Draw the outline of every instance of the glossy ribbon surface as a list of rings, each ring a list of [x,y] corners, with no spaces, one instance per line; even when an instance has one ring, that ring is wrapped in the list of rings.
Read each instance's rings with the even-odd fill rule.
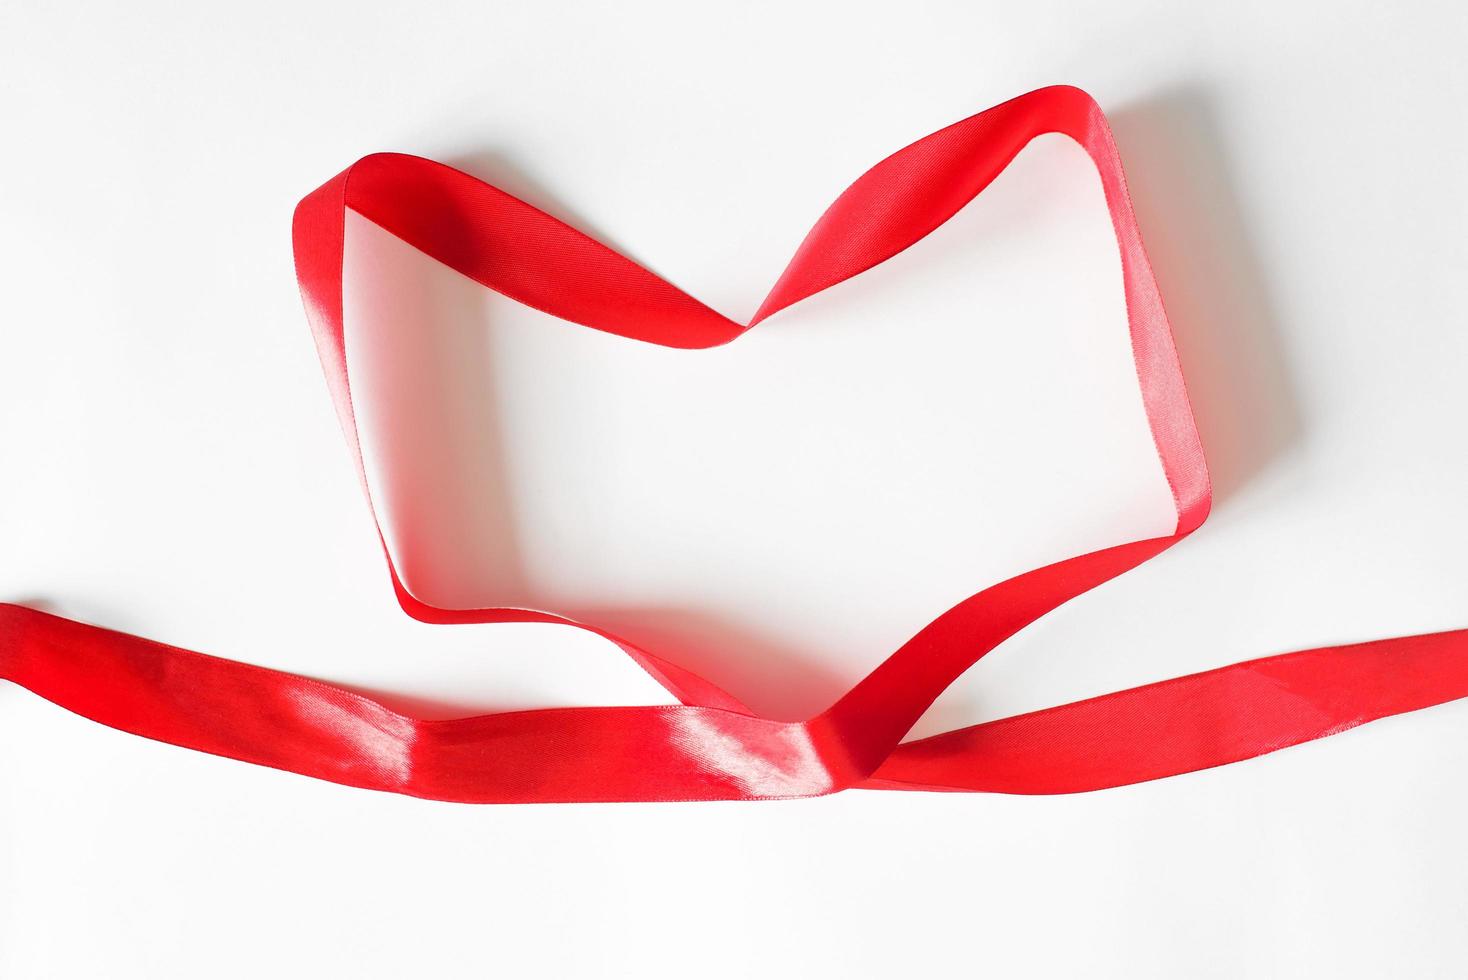
[[[1098,105],[1082,91],[1062,85],[1030,93],[941,130],[886,158],[853,183],[819,219],[749,324],[733,322],[615,251],[504,192],[441,164],[395,153],[367,156],[307,196],[295,211],[294,245],[299,286],[352,459],[367,489],[344,347],[342,284],[345,212],[349,209],[487,288],[562,319],[646,343],[696,350],[728,343],[767,317],[884,261],[923,238],[967,204],[1036,136],[1060,132],[1084,147],[1100,175],[1120,254],[1131,343],[1148,423],[1175,503],[1176,526],[1168,536],[1119,544],[1030,571],[986,588],[936,618],[827,710],[801,723],[759,717],[711,682],[603,630],[549,613],[508,608],[446,609],[425,604],[406,590],[383,545],[398,601],[409,615],[430,623],[542,622],[578,625],[616,643],[681,702],[677,705],[540,709],[449,720],[410,718],[362,695],[317,680],[199,654],[11,605],[0,605],[0,675],[70,710],[115,728],[186,747],[354,786],[450,801],[509,802],[759,799],[818,796],[848,788],[1057,793],[1101,789],[1222,765],[1335,733],[1368,721],[1468,696],[1468,630],[1300,652],[1252,661],[905,743],[901,740],[940,693],[989,650],[1054,608],[1147,560],[1193,532],[1207,516],[1211,499],[1206,467],[1162,302],[1140,239],[1113,138]]]

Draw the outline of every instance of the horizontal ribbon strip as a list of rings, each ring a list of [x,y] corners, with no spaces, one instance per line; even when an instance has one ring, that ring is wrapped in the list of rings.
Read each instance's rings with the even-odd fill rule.
[[[635,340],[689,350],[726,344],[779,311],[877,265],[925,237],[973,199],[1037,136],[1060,132],[1082,145],[1098,170],[1120,253],[1131,344],[1148,424],[1175,504],[1174,533],[1075,556],[992,585],[941,614],[828,709],[801,723],[759,717],[710,681],[604,630],[550,613],[513,608],[445,609],[410,594],[382,545],[399,604],[409,615],[433,624],[536,622],[578,626],[614,642],[682,703],[677,705],[541,709],[448,720],[413,719],[363,695],[317,680],[209,656],[0,603],[0,676],[97,722],[164,742],[344,784],[448,801],[507,802],[759,799],[814,796],[849,788],[1055,793],[1101,789],[1222,765],[1329,735],[1372,720],[1468,696],[1468,630],[1300,652],[1261,659],[904,743],[902,739],[937,697],[986,652],[1059,605],[1152,558],[1201,526],[1212,502],[1206,466],[1165,312],[1138,231],[1113,138],[1098,105],[1077,88],[1041,89],[954,124],[899,151],[861,176],[824,212],[748,325],[733,322],[612,249],[491,185],[433,161],[399,154],[368,155],[306,197],[296,209],[293,238],[299,286],[352,461],[367,488],[344,344],[342,285],[345,213],[349,209],[480,284],[552,316]]]

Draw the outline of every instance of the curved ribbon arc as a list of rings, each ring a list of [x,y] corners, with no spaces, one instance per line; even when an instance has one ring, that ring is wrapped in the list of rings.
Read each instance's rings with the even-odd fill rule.
[[[442,721],[412,719],[362,695],[315,680],[197,654],[13,606],[0,606],[0,675],[103,724],[179,745],[356,786],[464,802],[751,799],[811,796],[851,787],[1047,793],[1097,789],[1226,764],[1397,713],[1468,696],[1468,632],[1446,633],[1267,658],[907,743],[900,741],[939,693],[991,648],[1054,608],[1155,556],[1200,526],[1211,503],[1207,472],[1162,302],[1142,245],[1113,139],[1099,108],[1083,91],[1063,86],[1035,91],[934,133],[879,162],[841,195],[816,224],[749,324],[733,322],[622,255],[505,192],[438,163],[395,153],[367,156],[301,201],[293,232],[299,284],[349,451],[367,491],[346,360],[341,292],[345,210],[349,208],[482,285],[562,319],[644,342],[695,350],[729,342],[762,320],[881,262],[923,238],[980,193],[1032,138],[1062,132],[1082,145],[1098,169],[1120,252],[1130,335],[1146,415],[1175,504],[1174,533],[1081,555],[1016,576],[968,598],[928,625],[829,709],[803,723],[760,718],[708,680],[594,626],[539,611],[506,608],[444,609],[421,602],[405,588],[383,544],[397,598],[406,613],[430,623],[545,622],[580,626],[615,642],[683,703],[671,706],[544,709]]]

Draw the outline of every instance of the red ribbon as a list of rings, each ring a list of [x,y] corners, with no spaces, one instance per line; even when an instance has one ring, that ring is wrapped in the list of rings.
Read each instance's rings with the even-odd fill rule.
[[[387,561],[399,602],[408,615],[432,623],[544,622],[575,625],[614,641],[680,701],[681,705],[543,709],[428,722],[399,714],[373,699],[317,680],[199,654],[11,605],[0,605],[0,675],[74,712],[148,738],[349,785],[466,803],[790,798],[861,788],[1053,793],[1095,790],[1222,765],[1332,734],[1371,720],[1468,696],[1468,630],[1278,655],[904,743],[900,740],[944,689],[989,650],[1057,606],[1150,559],[1201,525],[1212,502],[1206,467],[1162,302],[1140,239],[1113,137],[1097,104],[1077,88],[1053,87],[1030,93],[941,130],[893,154],[860,177],[822,216],[748,325],[731,321],[615,251],[501,190],[436,162],[399,154],[368,155],[306,197],[295,211],[294,248],[300,288],[352,458],[366,486],[343,340],[342,274],[345,212],[349,208],[455,270],[519,302],[569,321],[644,342],[694,350],[722,345],[792,304],[875,266],[923,238],[964,207],[1037,135],[1062,132],[1084,147],[1099,172],[1120,253],[1131,342],[1148,422],[1174,500],[1177,524],[1169,536],[1125,543],[1026,572],[969,597],[928,625],[831,707],[805,722],[760,718],[711,682],[597,627],[522,608],[441,609],[414,598]]]

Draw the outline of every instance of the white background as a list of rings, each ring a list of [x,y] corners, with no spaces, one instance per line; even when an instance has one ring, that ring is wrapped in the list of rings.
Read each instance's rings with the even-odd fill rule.
[[[398,612],[322,383],[293,282],[287,225],[296,199],[363,153],[394,148],[450,161],[579,224],[731,316],[750,314],[816,215],[863,168],[933,129],[1044,83],[1081,84],[1111,114],[1183,358],[1220,496],[1213,520],[1183,546],[1047,618],[980,662],[921,724],[928,732],[1283,650],[1468,625],[1463,286],[1468,22],[1460,4],[947,3],[240,5],[11,2],[0,9],[0,596],[176,644],[329,678],[436,715],[525,705],[646,702],[660,692],[602,642],[557,627],[425,627]],[[1087,796],[1044,799],[864,793],[778,804],[460,807],[357,791],[178,750],[103,729],[9,685],[0,690],[0,975],[7,977],[544,976],[1460,977],[1468,960],[1468,703],[1445,706],[1225,769]],[[1168,500],[1145,430],[1127,355],[1117,264],[1096,179],[1077,148],[1054,136],[1033,145],[984,197],[916,249],[710,353],[665,352],[557,323],[486,294],[379,232],[354,224],[349,243],[352,366],[366,379],[373,477],[411,584],[431,600],[527,602],[593,616],[720,680],[756,707],[792,718],[821,708],[945,606],[1000,577],[1065,554],[1166,528]]]

